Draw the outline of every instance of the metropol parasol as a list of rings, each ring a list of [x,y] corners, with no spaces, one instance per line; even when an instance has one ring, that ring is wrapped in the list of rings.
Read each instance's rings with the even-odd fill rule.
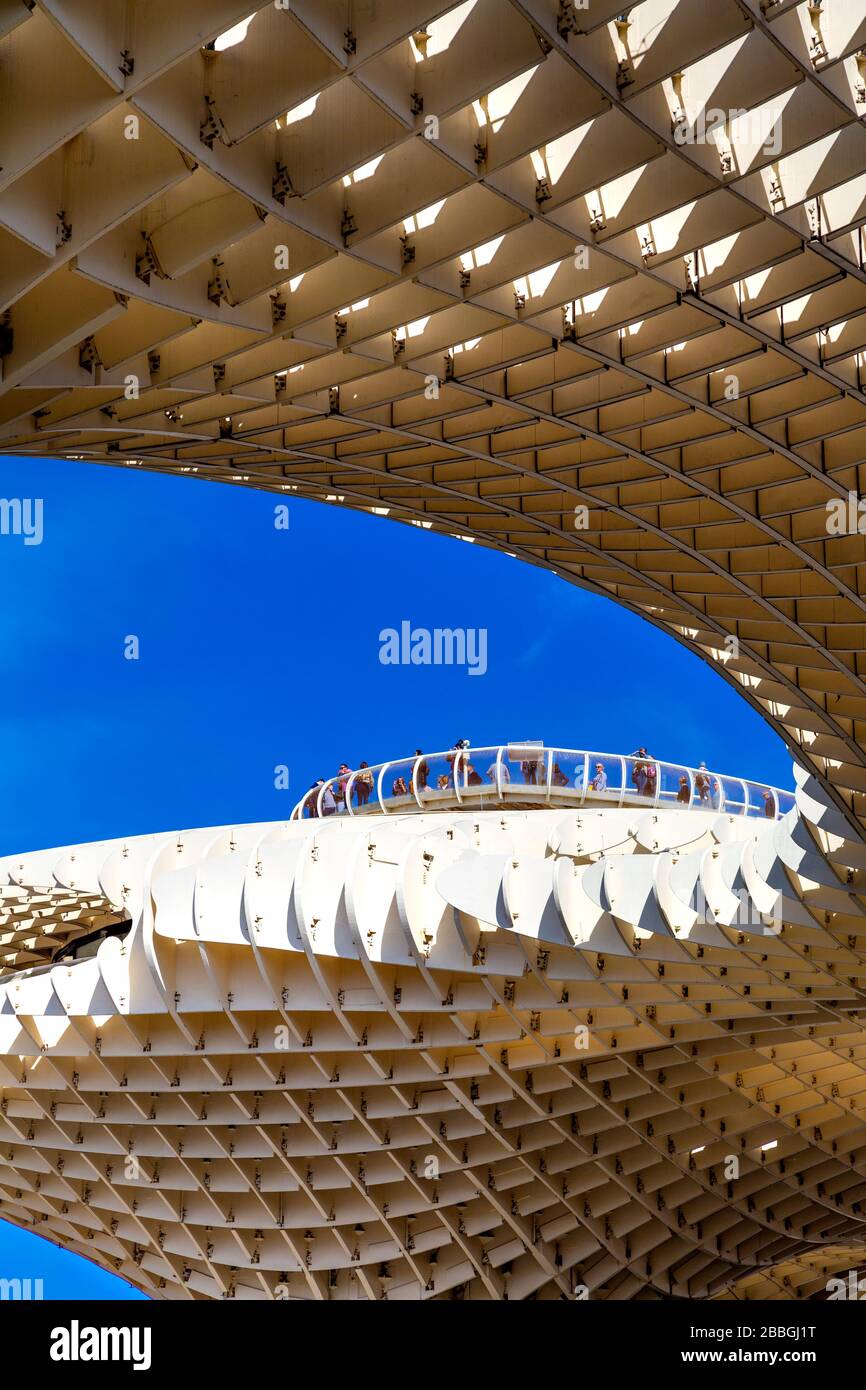
[[[0,6],[0,451],[168,472],[348,507],[501,550],[627,606],[710,662],[788,743],[796,790],[751,789],[747,768],[717,769],[717,800],[696,796],[695,769],[659,769],[650,799],[633,796],[627,758],[613,753],[603,797],[590,789],[590,750],[536,750],[542,773],[522,783],[519,746],[480,750],[495,772],[479,793],[458,757],[425,787],[411,758],[396,803],[384,774],[370,803],[272,825],[224,827],[15,855],[0,862],[0,1215],[92,1258],[160,1298],[826,1298],[827,1280],[856,1266],[865,1238],[866,521],[860,499],[865,428],[866,4],[861,0],[588,0],[472,0],[454,7],[341,0],[84,3],[10,0]]]

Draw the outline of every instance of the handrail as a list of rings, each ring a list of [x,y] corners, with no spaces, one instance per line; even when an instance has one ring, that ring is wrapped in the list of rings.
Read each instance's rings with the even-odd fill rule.
[[[371,813],[423,813],[481,803],[500,806],[519,801],[521,805],[573,806],[596,803],[619,806],[634,805],[649,808],[681,807],[778,820],[794,805],[794,792],[701,767],[697,769],[650,757],[539,745],[510,743],[471,749],[451,749],[383,762],[371,767],[336,775],[311,787],[292,810],[291,819],[337,815],[361,816]],[[467,774],[477,756],[491,759],[484,781],[468,783]],[[431,784],[431,766],[442,760],[447,766],[436,786]],[[369,790],[363,798],[357,789],[360,772],[370,773]],[[388,769],[396,770],[390,794],[384,784]],[[604,772],[603,786],[594,786],[602,778],[590,774],[599,764]],[[640,767],[655,767],[654,777],[640,776]],[[325,809],[326,789],[335,806]],[[523,780],[513,778],[513,766],[519,767]],[[423,764],[426,769],[421,787],[418,774]],[[678,778],[677,788],[662,785]],[[616,785],[610,787],[608,777],[619,777]],[[340,780],[345,778],[345,797],[341,794]],[[772,814],[768,813],[768,795],[773,804]],[[392,790],[399,779],[402,790]],[[563,764],[571,769],[566,779]]]

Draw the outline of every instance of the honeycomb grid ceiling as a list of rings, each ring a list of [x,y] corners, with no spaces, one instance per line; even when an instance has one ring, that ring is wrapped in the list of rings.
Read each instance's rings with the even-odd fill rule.
[[[866,1227],[866,929],[863,902],[866,851],[813,778],[800,777],[795,807],[776,823],[694,809],[460,810],[203,829],[75,846],[0,861],[0,1217],[89,1257],[160,1299],[499,1299],[822,1298],[862,1260]],[[96,956],[33,969],[34,941],[81,930],[81,918],[113,908],[132,930],[104,941]]]
[[[861,816],[865,805],[864,536],[829,533],[827,504],[859,493],[866,440],[864,219],[866,215],[866,0],[718,0],[647,3],[485,0],[432,11],[427,4],[293,0],[290,9],[221,0],[1,1],[0,12],[0,446],[4,453],[57,455],[193,475],[356,507],[503,549],[626,604],[702,654],[758,708],[825,783],[836,804]],[[245,38],[224,48],[219,39],[247,20]],[[701,133],[708,139],[678,140],[676,122]]]

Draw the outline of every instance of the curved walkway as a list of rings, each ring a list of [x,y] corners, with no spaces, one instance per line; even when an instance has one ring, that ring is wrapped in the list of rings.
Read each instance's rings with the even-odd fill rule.
[[[694,809],[777,819],[791,810],[795,799],[790,791],[700,767],[694,768],[642,756],[550,747],[537,743],[510,744],[424,753],[342,773],[316,783],[294,807],[291,819],[333,815],[421,812],[465,806],[484,807],[570,806],[587,804]]]

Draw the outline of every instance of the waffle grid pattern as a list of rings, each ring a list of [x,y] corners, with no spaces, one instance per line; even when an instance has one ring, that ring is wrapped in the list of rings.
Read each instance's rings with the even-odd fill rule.
[[[96,844],[2,861],[7,894],[31,895],[35,921],[48,892],[104,902],[133,923],[128,934],[103,941],[94,957],[29,969],[7,936],[0,993],[0,1215],[97,1261],[159,1298],[341,1299],[826,1297],[827,1279],[856,1266],[866,1228],[863,1109],[866,1104],[866,927],[860,898],[866,853],[814,779],[800,772],[796,809],[768,824],[713,813],[622,810],[464,812],[222,828]]]
[[[623,7],[621,0],[479,0],[434,11],[417,0],[293,0],[289,9],[243,0],[4,1],[0,19],[0,449],[168,471],[358,508],[504,550],[627,605],[696,650],[768,717],[842,809],[864,812],[864,539],[857,510],[866,444],[864,210],[866,151],[866,0],[648,0]],[[250,17],[243,41],[220,49],[220,36]]]

